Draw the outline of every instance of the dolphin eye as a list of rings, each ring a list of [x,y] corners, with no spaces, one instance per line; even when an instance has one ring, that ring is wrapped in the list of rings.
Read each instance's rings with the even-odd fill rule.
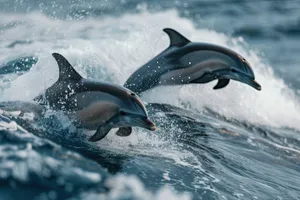
[[[125,116],[125,112],[124,111],[120,111],[119,114],[123,116],[124,114]]]
[[[241,61],[246,62],[246,59],[244,58],[241,59],[243,60]]]
[[[233,72],[237,72],[237,70],[233,68],[231,68],[232,73]]]
[[[132,93],[129,95],[134,96],[135,96],[135,93]]]

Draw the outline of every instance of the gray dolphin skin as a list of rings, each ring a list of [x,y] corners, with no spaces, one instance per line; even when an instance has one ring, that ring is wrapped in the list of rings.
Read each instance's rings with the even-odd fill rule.
[[[261,86],[255,81],[254,73],[249,63],[242,56],[231,50],[224,47],[212,44],[192,42],[176,31],[170,28],[166,28],[162,30],[167,33],[170,39],[170,46],[165,50],[140,68],[131,75],[125,83],[124,86],[138,94],[160,85],[177,85],[197,83],[207,83],[218,78],[218,82],[214,89],[218,89],[223,88],[228,85],[230,79],[238,81],[249,85],[258,90],[261,90]]]
[[[133,125],[154,131],[156,128],[155,124],[148,118],[148,115],[144,105],[138,96],[128,89],[114,84],[103,82],[98,82],[82,78],[65,58],[61,55],[57,53],[52,54],[56,60],[59,67],[59,80],[45,91],[46,92],[33,99],[41,104],[46,104],[55,110],[63,110],[73,115],[81,127],[93,130],[97,130],[95,134],[88,140],[93,141],[98,141],[105,137],[112,128],[119,128],[119,130],[115,133],[120,136],[127,136],[131,134]]]

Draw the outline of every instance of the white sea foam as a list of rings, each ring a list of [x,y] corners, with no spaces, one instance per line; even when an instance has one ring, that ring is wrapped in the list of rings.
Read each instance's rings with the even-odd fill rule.
[[[299,99],[283,80],[275,76],[271,67],[266,64],[268,60],[264,60],[244,42],[242,38],[232,38],[212,30],[196,29],[190,20],[179,17],[176,11],[170,10],[151,14],[146,11],[138,14],[125,15],[119,18],[111,18],[113,17],[88,19],[80,21],[62,21],[48,18],[38,13],[31,13],[26,15],[6,14],[0,14],[0,23],[9,23],[15,21],[21,21],[20,25],[3,31],[2,46],[21,38],[34,41],[35,42],[11,49],[0,48],[0,59],[4,60],[16,55],[25,54],[32,54],[39,57],[39,62],[27,73],[13,81],[3,93],[0,100],[29,100],[56,81],[58,74],[56,63],[51,56],[51,52],[59,52],[66,56],[79,72],[84,76],[101,80],[110,80],[121,84],[125,82],[126,78],[139,67],[168,46],[169,40],[166,34],[162,32],[162,28],[173,27],[193,41],[200,41],[214,43],[228,47],[238,52],[249,60],[256,75],[256,79],[262,86],[262,91],[257,91],[247,85],[232,81],[225,89],[217,91],[211,89],[216,82],[203,85],[192,85],[181,87],[158,88],[143,95],[143,99],[148,102],[163,102],[179,106],[190,105],[190,109],[202,110],[207,107],[227,117],[271,126],[280,127],[285,126],[300,129],[300,108]],[[168,94],[172,91],[172,95]]]
[[[32,144],[28,143],[25,149],[21,150],[14,146],[4,145],[0,147],[0,157],[6,161],[4,165],[0,167],[1,171],[1,177],[4,178],[11,174],[15,179],[24,182],[29,181],[31,173],[40,173],[46,177],[50,176],[53,171],[59,171],[60,175],[63,178],[57,180],[59,184],[63,185],[66,179],[78,176],[90,184],[97,184],[102,180],[102,176],[99,173],[86,171],[80,168],[67,166],[71,163],[64,164],[62,168],[62,162],[55,158],[43,155],[42,157],[32,148]],[[170,199],[181,199],[186,200],[191,199],[191,194],[187,193],[179,193],[166,184],[155,192],[149,191],[139,179],[135,176],[128,176],[120,174],[118,175],[112,176],[105,180],[105,184],[110,190],[106,193],[99,193],[92,191],[82,193],[82,198],[93,199],[122,199],[125,197],[132,199],[142,199],[147,200],[153,199],[157,200]],[[135,131],[132,136],[124,138],[116,137],[111,133],[109,138],[105,138],[99,145],[99,149],[104,143],[105,149],[117,151],[128,154],[133,154],[135,153],[153,156],[153,153],[157,154],[159,150],[154,152],[153,149],[161,148],[159,149],[163,151],[158,157],[163,156],[174,160],[179,164],[185,163],[185,165],[189,165],[187,159],[194,157],[194,156],[185,151],[177,151],[171,148],[166,141],[162,141],[155,137],[155,135],[145,137],[145,133],[139,134]],[[0,114],[5,115],[5,119],[9,119],[12,117],[22,117],[14,114],[18,112],[9,112],[0,110]],[[9,123],[0,120],[0,131],[3,125],[11,131],[17,130],[18,126],[14,121],[15,129],[11,130],[10,126],[5,126]],[[73,158],[81,159],[81,156],[73,152],[66,151],[65,154]],[[43,139],[37,138],[31,134],[27,133],[27,137],[35,138],[33,143],[42,142]],[[12,155],[18,158],[18,162],[7,160]],[[166,179],[171,180],[168,176],[169,171],[161,175]],[[161,149],[163,145],[168,146],[165,151],[165,149]],[[148,145],[155,145],[156,148],[152,148]],[[7,152],[7,148],[11,148],[9,152]],[[26,119],[30,121],[32,118]],[[17,137],[21,137],[19,133]],[[147,144],[149,148],[145,148]]]
[[[107,194],[88,193],[90,194],[83,193],[82,196],[89,199],[109,199],[113,200],[122,199],[130,199],[153,200],[161,200],[170,199],[174,200],[178,199],[183,200],[187,200],[192,199],[190,193],[184,193],[178,194],[173,191],[171,187],[165,186],[159,189],[157,192],[153,193],[147,190],[144,186],[142,182],[134,176],[126,176],[120,174],[108,179],[105,183],[107,187],[111,189]]]

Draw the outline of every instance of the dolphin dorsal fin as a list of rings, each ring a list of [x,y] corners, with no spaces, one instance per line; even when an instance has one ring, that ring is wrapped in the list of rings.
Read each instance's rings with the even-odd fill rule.
[[[59,69],[59,81],[66,80],[80,80],[83,78],[78,73],[72,66],[65,57],[58,53],[53,53],[52,55],[55,59],[57,62]]]
[[[170,28],[164,28],[163,31],[167,33],[170,39],[170,46],[176,46],[180,47],[185,45],[191,42],[190,40],[189,40],[185,37],[179,33],[175,30]]]

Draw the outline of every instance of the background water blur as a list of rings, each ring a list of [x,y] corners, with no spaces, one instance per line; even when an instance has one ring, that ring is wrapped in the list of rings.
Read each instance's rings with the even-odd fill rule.
[[[159,1],[121,0],[104,1],[88,0],[0,0],[0,101],[0,130],[1,136],[0,155],[1,159],[0,172],[1,186],[0,199],[63,199],[67,198],[82,199],[184,199],[300,199],[299,165],[300,151],[299,135],[300,125],[299,81],[300,69],[300,1],[296,0],[190,0],[186,1],[172,0]],[[122,84],[133,71],[168,46],[168,38],[161,30],[166,27],[174,28],[193,41],[211,42],[231,48],[245,57],[252,65],[258,82],[262,84],[262,91],[258,92],[242,84],[231,82],[229,86],[221,91],[212,91],[213,83],[197,86],[158,88],[141,96],[146,102],[167,103],[173,105],[148,104],[150,115],[161,128],[153,134],[137,128],[129,138],[119,138],[112,133],[104,140],[96,144],[87,142],[87,132],[74,132],[65,116],[60,113],[47,112],[47,116],[40,115],[36,106],[31,107],[15,101],[28,101],[56,81],[58,74],[56,64],[50,54],[55,51],[64,54],[80,73],[89,78],[111,81]],[[28,107],[25,117],[16,112]],[[14,102],[2,103],[9,100]]]

